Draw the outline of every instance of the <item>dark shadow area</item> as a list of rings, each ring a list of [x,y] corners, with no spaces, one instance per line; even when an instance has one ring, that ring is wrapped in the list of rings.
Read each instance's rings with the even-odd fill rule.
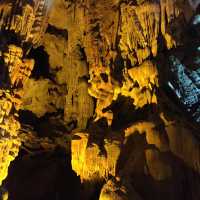
[[[173,199],[180,200],[196,200],[200,199],[200,189],[199,191],[200,183],[200,175],[185,165],[181,160],[170,153],[166,153],[162,155],[163,160],[164,159],[168,159],[172,169],[172,177],[162,181],[159,181],[154,179],[150,176],[146,175],[142,172],[137,171],[133,172],[131,176],[132,184],[136,191],[142,196],[143,200],[175,200]]]
[[[67,41],[68,39],[68,31],[64,29],[59,29],[56,27],[49,24],[48,25],[46,32],[57,36],[60,36],[66,39]]]
[[[21,46],[21,38],[13,31],[9,30],[1,29],[0,34],[0,46],[1,50],[6,50],[4,49],[8,46],[6,45],[13,44],[17,46]]]
[[[134,134],[128,137],[126,143],[122,147],[121,153],[117,163],[117,172],[121,179],[129,180],[131,184],[136,191],[142,198],[144,200],[175,200],[173,199],[180,200],[198,200],[200,197],[200,193],[199,189],[200,185],[200,178],[199,174],[190,168],[186,166],[182,160],[175,156],[170,152],[160,152],[163,160],[171,166],[172,172],[171,176],[163,180],[157,180],[152,177],[148,172],[148,167],[146,163],[145,150],[148,149],[156,149],[155,145],[148,145],[146,142],[145,135],[143,134],[134,133]],[[163,168],[157,168],[157,173],[162,173]]]
[[[71,156],[66,154],[64,150],[58,148],[55,152],[49,153],[46,152],[33,155],[29,155],[25,156],[21,150],[20,154],[11,164],[9,168],[9,174],[6,180],[4,185],[9,192],[9,199],[16,200],[77,200],[81,200],[80,191],[80,180],[72,169],[71,166]]]
[[[105,181],[102,181],[104,180],[97,182],[99,181],[87,181],[85,180],[83,184],[81,186],[81,196],[80,200],[99,200],[100,193],[102,188],[105,183]]]
[[[30,125],[34,127],[37,125],[39,118],[32,112],[28,110],[19,110],[19,121],[23,124],[25,124]]]
[[[112,110],[114,116],[112,124],[112,129],[115,130],[121,130],[125,128],[132,123],[137,121],[140,120],[146,120],[148,116],[149,113],[152,112],[153,109],[155,105],[152,104],[146,105],[143,107],[139,109],[135,109],[135,106],[133,105],[133,101],[131,98],[123,96],[120,95],[116,101],[112,103],[112,105],[108,108]]]
[[[99,154],[104,156],[107,157],[107,153],[105,148],[104,145],[104,139],[109,136],[110,131],[108,126],[107,121],[105,118],[102,118],[96,122],[92,122],[89,126],[87,131],[89,134],[89,138],[87,146],[92,146],[93,144],[97,144],[100,150],[100,152]]]
[[[49,56],[44,49],[44,48],[45,47],[41,46],[35,49],[33,48],[29,51],[28,58],[31,58],[35,60],[35,64],[30,77],[31,78],[37,79],[42,78],[47,78],[51,79],[50,72],[49,60]]]
[[[63,110],[58,110],[58,112],[56,113],[47,113],[43,116],[39,118],[33,113],[31,111],[25,110],[20,110],[19,113],[19,121],[20,121],[22,125],[29,125],[34,128],[32,129],[35,131],[36,131],[38,136],[41,137],[50,137],[60,136],[63,134],[69,133],[69,126],[66,127],[63,120],[62,121],[63,115]]]
[[[113,62],[113,66],[114,66],[112,71],[111,72],[111,76],[121,84],[123,80],[123,72],[122,74],[124,67],[124,61],[121,55],[122,54],[118,54]]]
[[[120,154],[119,159],[118,159],[116,168],[117,174],[121,175],[119,171],[126,167],[125,166],[130,158],[134,155],[134,159],[137,163],[137,158],[143,157],[143,161],[139,168],[143,167],[145,159],[144,150],[145,146],[147,146],[146,140],[144,134],[134,133],[134,134],[129,136],[127,139],[127,143],[122,145]],[[135,164],[134,162],[132,167],[136,167],[133,165]],[[137,170],[136,168],[135,170]]]

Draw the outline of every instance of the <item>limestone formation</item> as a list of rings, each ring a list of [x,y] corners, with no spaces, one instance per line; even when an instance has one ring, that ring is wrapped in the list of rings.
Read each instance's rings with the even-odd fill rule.
[[[21,48],[14,45],[9,45],[8,47],[8,51],[3,53],[4,58],[4,62],[6,66],[7,64],[9,75],[10,83],[12,87],[23,87],[23,85],[29,77],[34,66],[34,60],[26,59],[22,59],[23,55],[23,51]]]
[[[136,200],[140,200],[142,199],[134,190],[131,186],[130,184],[126,183],[121,183],[120,181],[114,180],[108,180],[108,181],[103,187],[101,191],[101,192],[99,200],[114,200],[112,199],[121,200],[127,200],[131,199]]]
[[[80,140],[74,140],[73,139],[71,148],[72,154],[72,167],[77,174],[80,175],[82,182],[90,180],[101,181],[109,177],[109,175],[115,176],[116,175],[116,171],[117,161],[119,157],[120,153],[120,147],[121,141],[119,140],[114,139],[110,138],[110,140],[108,139],[104,139],[104,145],[105,153],[101,152],[101,148],[99,145],[95,144],[90,144],[89,141],[88,134],[84,133],[81,133],[77,134],[80,138]]]
[[[45,113],[50,112],[56,112],[56,109],[62,109],[64,106],[65,98],[59,95],[65,92],[65,88],[52,83],[50,80],[46,79],[39,80],[29,79],[24,86],[23,90],[24,94],[22,98],[23,103],[22,104],[22,109],[26,110],[30,110],[32,112],[38,116],[36,117],[41,117],[45,115]]]
[[[113,117],[113,115],[111,111],[103,112],[103,109],[105,109],[109,106],[111,105],[114,95],[114,90],[113,85],[111,81],[111,78],[110,71],[109,67],[103,67],[105,66],[100,67],[100,66],[95,67],[93,66],[90,71],[90,78],[89,83],[91,84],[89,88],[88,89],[89,94],[97,99],[96,112],[96,119],[94,120],[97,120],[103,117],[105,117],[107,120],[109,125],[111,125]]]
[[[142,107],[147,104],[155,103],[156,105],[157,101],[157,100],[155,92],[156,87],[158,87],[158,74],[156,66],[151,62],[147,61],[146,60],[143,64],[137,67],[129,69],[128,72],[125,72],[124,75],[125,80],[121,89],[121,95],[129,97],[134,100],[133,104],[138,108],[138,107]]]
[[[148,144],[152,144],[156,146],[159,150],[164,152],[168,150],[169,149],[168,140],[167,142],[167,137],[163,131],[158,130],[158,129],[156,126],[155,122],[146,121],[143,121],[135,123],[129,127],[125,129],[125,139],[124,143],[126,143],[129,137],[133,134],[138,134],[136,133],[142,134],[146,133],[146,140]]]
[[[157,70],[155,65],[150,61],[142,62],[152,55],[155,57],[157,55],[158,43],[158,38],[159,34],[162,34],[166,41],[167,48],[169,49],[176,45],[176,41],[168,30],[168,25],[180,15],[181,11],[173,1],[161,1],[160,4],[156,3],[146,3],[136,6],[129,4],[122,3],[120,6],[121,14],[121,22],[117,31],[115,24],[119,22],[114,16],[113,24],[110,29],[104,30],[105,25],[111,23],[109,17],[104,25],[104,17],[96,20],[100,21],[92,26],[100,26],[99,33],[99,40],[95,39],[95,33],[86,35],[87,42],[85,47],[90,68],[90,79],[91,87],[88,92],[97,99],[96,113],[97,119],[103,117],[107,118],[108,124],[111,125],[113,117],[112,111],[110,111],[108,107],[112,104],[112,101],[117,99],[118,94],[131,97],[134,101],[134,105],[137,107],[142,107],[149,103],[156,103],[156,97],[155,93],[148,89],[143,94],[140,89],[134,85],[133,81],[130,80],[129,73],[135,73],[134,71],[138,71],[137,73],[143,73],[146,78],[146,81],[153,78],[155,80],[151,80],[153,85],[158,86]],[[112,60],[116,59],[117,52],[113,46],[116,41],[111,39],[108,30],[114,31],[113,35],[116,35],[120,37],[119,44],[121,55],[124,60],[129,60],[131,66],[126,66],[130,68],[137,65],[138,70],[134,69],[127,72],[126,68],[124,69],[123,78],[124,79],[122,88],[119,83],[114,80],[111,74],[111,69],[107,66],[112,65]],[[142,82],[140,78],[138,85],[142,84],[140,88],[145,87],[150,84],[146,82]],[[107,72],[106,75],[98,76],[101,72],[101,68]],[[104,45],[106,52],[100,51],[97,49]],[[101,6],[96,5],[94,9],[98,14],[97,8],[102,9]],[[137,78],[132,75],[131,79],[136,80]],[[93,52],[89,50],[93,48]],[[117,13],[112,15],[117,16]],[[100,58],[102,55],[103,61]],[[151,78],[147,76],[152,76]]]
[[[66,92],[62,95],[65,95],[64,111],[65,119],[66,123],[77,123],[77,129],[85,129],[87,125],[87,121],[93,116],[93,112],[94,108],[93,103],[93,99],[89,95],[87,91],[88,89],[88,84],[87,80],[89,75],[89,71],[88,69],[87,62],[84,57],[84,49],[82,43],[82,38],[84,30],[84,15],[84,9],[79,4],[77,8],[73,5],[66,10],[65,4],[67,3],[60,0],[54,2],[50,16],[49,22],[51,27],[50,32],[45,34],[44,42],[44,46],[49,56],[50,67],[52,71],[56,71],[55,75],[57,84],[61,84],[66,85]],[[64,17],[66,21],[60,19]],[[74,6],[74,13],[73,11]],[[57,14],[60,13],[61,15]]]
[[[0,119],[1,136],[0,140],[1,144],[1,161],[0,166],[1,164],[0,177],[0,184],[2,184],[2,181],[6,178],[8,171],[9,166],[11,161],[15,159],[18,154],[21,143],[19,136],[20,123],[17,118],[17,112],[20,108],[22,102],[21,99],[23,93],[21,90],[21,88],[29,76],[33,67],[33,62],[28,60],[23,62],[23,51],[21,48],[14,45],[8,45],[8,52],[3,53],[3,57],[5,65],[1,67],[8,67],[8,72],[9,73],[5,74],[10,81],[5,84],[10,84],[10,89],[2,88],[0,92],[1,94],[0,98],[1,110],[1,121]]]
[[[50,1],[48,0],[36,0],[26,1],[18,0],[16,1],[10,0],[6,1],[2,1],[0,5],[1,15],[0,22],[0,26],[1,30],[9,31],[13,31],[16,35],[20,37],[22,43],[31,43],[38,46],[44,33],[46,29],[47,23],[47,17]]]
[[[190,129],[190,128],[182,124],[176,124],[176,126],[174,126],[170,125],[166,127],[167,134],[169,139],[170,150],[177,156],[181,158],[184,162],[194,170],[198,172],[199,174],[199,146],[198,141],[195,136],[191,134]],[[177,144],[178,142],[178,146]]]
[[[181,10],[177,6],[174,1],[171,0],[167,1],[161,1],[158,3],[152,3],[146,2],[138,6],[132,6],[124,4],[121,6],[122,18],[122,25],[120,33],[121,37],[120,44],[120,48],[122,52],[122,57],[130,59],[132,65],[140,64],[151,55],[156,56],[158,49],[158,37],[161,31],[166,41],[167,48],[170,48],[177,44],[176,43],[171,34],[167,32],[167,27],[170,22],[180,14]]]
[[[200,200],[199,120],[200,76],[199,70],[200,64],[200,39],[199,1],[163,0],[157,1],[131,0],[1,0],[0,5],[0,198],[18,200],[92,199],[107,200],[176,200],[180,199],[189,200]]]
[[[171,166],[167,163],[165,163],[162,159],[161,155],[158,151],[150,149],[149,149],[145,151],[147,165],[149,172],[154,179],[160,181],[165,180],[171,177],[172,175],[172,171]]]
[[[1,142],[0,185],[7,175],[9,166],[11,161],[15,159],[18,154],[21,143],[19,136],[20,123],[17,118],[18,114],[17,113],[21,106],[23,93],[22,89],[24,84],[31,74],[34,64],[34,60],[25,59],[24,56],[27,49],[21,49],[25,42],[34,44],[38,43],[44,31],[43,28],[45,28],[44,23],[46,12],[44,12],[40,9],[45,9],[45,1],[32,2],[33,4],[26,2],[22,6],[22,1],[5,1],[0,4],[1,14],[0,24],[1,34],[4,34],[5,40],[1,44],[1,59],[3,62],[1,66],[3,74],[1,76],[1,95],[0,99],[1,103],[1,123],[0,121],[1,133],[0,142]],[[15,44],[13,40],[9,38],[9,34],[12,32],[14,32],[16,38],[20,38],[19,44]],[[36,32],[34,31],[39,28]]]

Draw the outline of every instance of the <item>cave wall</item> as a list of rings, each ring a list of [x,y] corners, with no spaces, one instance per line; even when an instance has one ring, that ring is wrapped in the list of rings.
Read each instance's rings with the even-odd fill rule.
[[[199,138],[199,127],[198,118],[200,114],[198,107],[199,98],[198,94],[199,88],[198,64],[199,54],[199,14],[198,2],[176,0],[145,1],[122,0],[44,0],[18,1],[7,0],[0,2],[0,36],[0,61],[1,65],[0,82],[0,131],[0,179],[1,189],[0,193],[3,199],[21,200],[34,199],[43,200],[47,199],[124,200],[150,200],[171,199],[198,200],[200,195],[199,190],[200,179]],[[31,192],[30,187],[35,187],[37,192]]]

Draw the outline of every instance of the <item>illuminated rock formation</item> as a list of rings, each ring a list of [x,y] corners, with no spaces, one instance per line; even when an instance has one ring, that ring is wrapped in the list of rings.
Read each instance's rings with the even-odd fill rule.
[[[85,26],[84,22],[84,9],[79,5],[75,8],[73,2],[71,6],[64,6],[68,2],[63,3],[63,1],[59,0],[54,2],[50,15],[49,23],[50,25],[45,36],[44,41],[44,45],[45,49],[49,56],[49,61],[50,67],[52,71],[56,71],[55,76],[55,80],[58,85],[66,85],[66,91],[62,94],[65,95],[64,109],[65,123],[76,123],[77,129],[85,129],[87,125],[87,121],[93,116],[94,105],[93,104],[93,100],[87,92],[88,88],[88,83],[87,81],[89,74],[87,63],[84,56],[84,49],[82,45],[82,38]],[[62,20],[63,16],[66,20]]]
[[[97,99],[96,112],[96,120],[97,120],[103,117],[106,117],[107,120],[109,125],[111,125],[113,117],[113,115],[111,111],[105,112],[103,112],[103,108],[104,109],[111,105],[114,95],[114,89],[113,85],[111,81],[110,69],[107,67],[102,67],[98,66],[96,67],[92,67],[90,71],[90,78],[89,82],[91,85],[88,90],[89,94]]]
[[[56,112],[56,109],[63,109],[65,100],[64,96],[60,96],[60,94],[64,93],[65,89],[57,85],[52,83],[50,80],[46,79],[35,80],[33,79],[29,79],[26,83],[23,89],[24,94],[22,98],[23,103],[22,104],[22,109],[31,111],[37,115],[37,117],[41,117],[45,115],[45,113],[50,112]]]
[[[156,129],[156,123],[154,122],[146,121],[143,121],[135,123],[126,129],[125,130],[125,139],[124,143],[126,143],[127,142],[129,137],[133,134],[139,133],[140,134],[146,134],[146,140],[148,144],[152,144],[156,146],[160,151],[166,151],[169,149],[168,145],[167,138],[164,132],[160,131],[159,132],[157,127]]]
[[[146,61],[141,65],[130,69],[129,69],[127,73],[125,70],[124,76],[125,80],[121,89],[120,90],[120,94],[124,96],[130,97],[134,100],[133,104],[138,108],[138,107],[142,107],[147,104],[155,103],[156,105],[157,101],[157,100],[155,92],[155,88],[158,87],[158,72],[156,67],[152,62]]]
[[[47,12],[49,7],[50,1],[48,0],[36,0],[26,1],[18,0],[16,1],[10,0],[6,1],[2,1],[0,4],[0,8],[1,12],[0,25],[1,30],[10,31],[14,31],[14,33],[20,37],[22,43],[28,43],[36,45],[40,45],[39,44],[44,33],[46,29],[47,23]]]
[[[4,58],[4,62],[5,64],[8,68],[9,77],[11,86],[15,88],[20,87],[22,88],[24,84],[31,74],[31,72],[34,66],[34,60],[22,59],[23,55],[23,51],[21,48],[14,45],[9,45],[8,48],[8,52],[4,52],[3,54]]]
[[[95,199],[104,200],[114,199],[125,200],[155,200],[166,199],[175,200],[179,199],[192,200],[200,199],[199,187],[200,183],[199,144],[199,124],[193,123],[191,116],[198,122],[199,106],[199,48],[198,15],[191,17],[194,13],[198,3],[169,0],[154,1],[132,0],[65,0],[16,0],[0,1],[0,139],[0,185],[8,191],[5,195],[11,194],[11,200],[63,199],[67,198],[81,200]],[[74,181],[77,183],[73,190],[74,196],[68,197],[66,187]],[[194,115],[188,116],[184,111],[183,106],[189,107]],[[188,47],[197,44],[195,52]],[[27,188],[36,188],[33,193]],[[68,172],[74,175],[67,176]]]
[[[177,17],[181,12],[173,0],[167,1],[161,1],[158,3],[151,3],[147,2],[138,6],[133,6],[124,4],[121,6],[122,18],[122,25],[120,33],[121,37],[120,44],[120,48],[122,52],[122,56],[125,58],[129,58],[133,66],[138,63],[140,64],[152,54],[154,57],[157,55],[158,45],[158,37],[161,32],[166,41],[167,48],[173,47],[176,43],[171,34],[166,32],[167,27],[173,19]]]
[[[72,153],[72,167],[75,172],[79,175],[80,175],[82,181],[101,181],[109,177],[109,175],[115,176],[116,175],[116,171],[117,161],[119,157],[120,153],[120,140],[117,140],[113,138],[105,139],[104,141],[104,145],[105,153],[101,153],[101,147],[94,143],[90,145],[89,141],[88,134],[80,133],[76,134],[82,139],[78,140],[73,140],[71,149]]]
[[[1,34],[4,34],[5,40],[1,45],[4,45],[1,50],[1,60],[4,60],[0,67],[5,70],[3,76],[1,80],[1,95],[0,99],[1,109],[1,120],[0,124],[1,132],[0,143],[1,143],[0,182],[0,186],[7,175],[9,166],[11,161],[15,159],[18,154],[21,143],[21,141],[19,137],[20,123],[17,118],[18,116],[17,112],[20,108],[22,103],[21,98],[23,95],[22,89],[26,81],[30,76],[34,65],[34,61],[29,59],[24,59],[24,54],[26,53],[26,49],[23,50],[22,47],[25,42],[36,45],[39,41],[45,29],[46,11],[42,9],[46,8],[45,1],[31,2],[34,4],[26,3],[22,6],[23,1],[5,1],[0,3],[1,15],[0,20],[0,24]],[[12,31],[15,33],[15,37],[20,39],[16,45],[9,37]]]
[[[21,105],[21,97],[23,93],[21,89],[23,85],[29,76],[33,67],[33,60],[23,60],[23,52],[21,48],[14,45],[8,45],[8,52],[3,53],[3,57],[5,65],[1,67],[8,66],[8,74],[6,74],[9,78],[9,82],[11,89],[1,89],[1,95],[0,99],[1,105],[1,118],[0,122],[1,134],[1,152],[2,152],[0,176],[0,185],[5,178],[6,178],[8,171],[9,166],[11,161],[15,159],[18,154],[21,142],[18,134],[20,128],[20,124],[17,118],[17,110],[19,110]]]
[[[97,18],[95,23],[90,25],[92,33],[88,33],[84,42],[85,46],[85,50],[89,64],[90,72],[90,84],[89,93],[97,99],[96,114],[96,119],[103,117],[107,118],[109,126],[111,125],[113,117],[112,112],[107,108],[112,104],[112,100],[116,100],[119,94],[130,97],[134,100],[134,105],[137,107],[142,107],[149,103],[156,103],[156,96],[150,85],[158,86],[158,73],[155,65],[150,61],[142,62],[147,59],[153,54],[154,58],[157,54],[158,44],[158,38],[159,34],[162,34],[166,41],[166,47],[169,49],[177,45],[174,37],[168,30],[167,32],[170,23],[177,18],[182,11],[176,5],[174,1],[161,1],[160,4],[156,3],[146,3],[136,6],[129,4],[122,3],[120,6],[121,16],[121,20],[120,24],[117,17],[119,13],[113,14],[114,18],[113,19],[101,17]],[[119,46],[124,63],[126,65],[125,60],[129,60],[130,64],[128,68],[136,67],[127,71],[125,67],[123,77],[123,86],[120,88],[120,83],[112,78],[111,71],[114,67],[112,60],[116,60],[117,52],[115,48],[116,42],[116,37],[111,37],[111,35],[120,37],[119,42]],[[101,11],[106,15],[107,10],[112,4],[113,8],[117,5],[113,2],[109,4],[100,6],[99,4],[91,8],[95,10],[87,17],[93,16],[106,6],[106,9]],[[146,77],[146,82],[137,76],[141,73]],[[147,86],[151,88],[146,90],[146,92],[142,93],[142,88]],[[135,81],[140,85],[138,87],[134,85]],[[106,30],[106,25],[113,24],[108,28]],[[105,51],[100,51],[102,47]],[[151,83],[147,83],[149,79]],[[115,24],[119,24],[119,27]],[[111,68],[107,66],[112,66]]]

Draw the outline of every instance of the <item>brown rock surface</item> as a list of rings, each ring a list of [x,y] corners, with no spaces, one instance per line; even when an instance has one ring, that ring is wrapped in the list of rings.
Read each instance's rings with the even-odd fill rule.
[[[142,200],[141,198],[134,190],[131,186],[131,185],[126,183],[124,184],[120,183],[120,181],[117,182],[116,180],[108,180],[106,184],[102,188],[99,200],[114,200],[112,199],[119,200],[130,200],[128,199],[137,200]]]
[[[195,14],[198,20],[199,9],[196,2],[175,0],[146,1],[142,0],[25,0],[1,0],[0,5],[0,187],[0,194],[13,200],[64,200],[69,199],[98,200],[166,200],[200,200],[199,124],[195,124],[193,119],[189,119],[187,112],[180,103],[181,98],[177,99],[166,89],[166,83],[170,77],[168,60],[171,55],[177,56],[181,63],[186,63],[185,74],[190,77],[191,68],[199,68],[198,62],[199,56],[199,27],[189,19]],[[196,48],[197,54],[190,52]],[[181,93],[174,90],[175,95]],[[29,188],[35,188],[34,192]],[[189,48],[194,45],[193,49]]]

